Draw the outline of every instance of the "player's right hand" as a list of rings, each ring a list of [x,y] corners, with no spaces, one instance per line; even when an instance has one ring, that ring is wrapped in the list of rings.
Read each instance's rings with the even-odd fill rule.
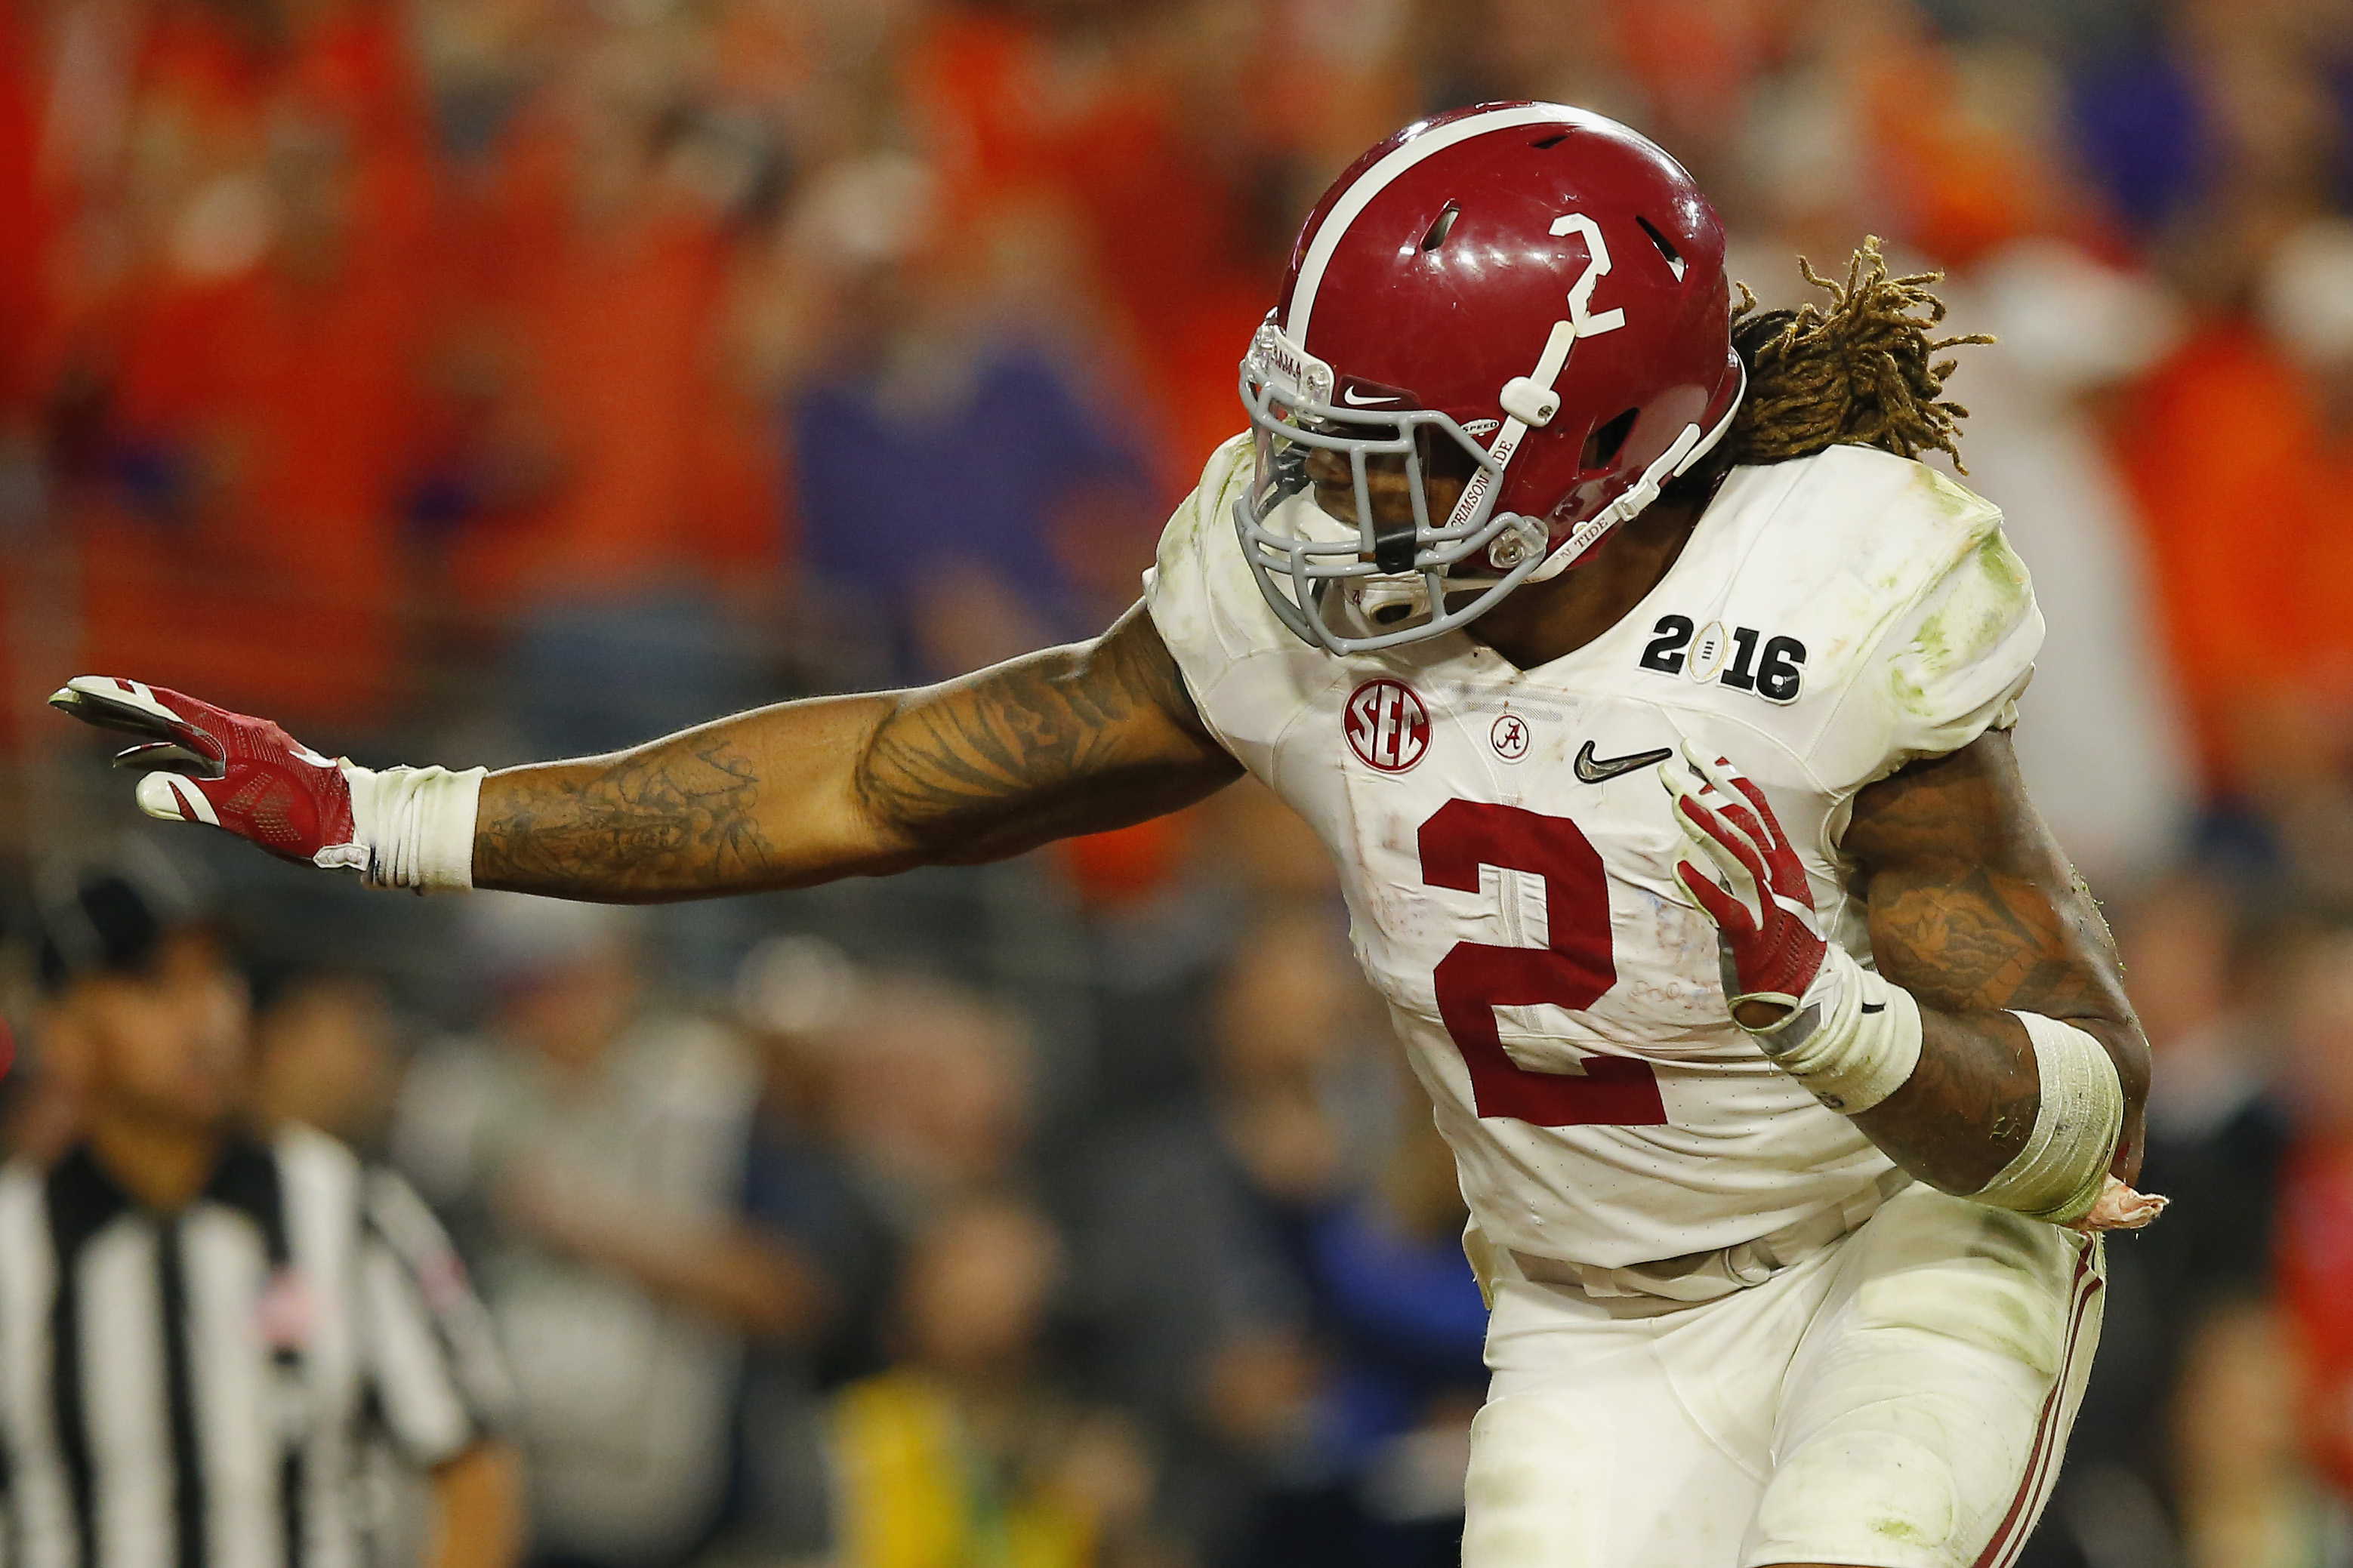
[[[301,744],[274,722],[225,710],[174,691],[112,677],[78,676],[48,699],[51,705],[90,724],[138,737],[140,742],[116,754],[114,766],[144,771],[136,789],[137,803],[150,817],[203,823],[236,834],[284,858],[330,868],[364,870],[369,856],[357,840],[351,786],[340,763]]]

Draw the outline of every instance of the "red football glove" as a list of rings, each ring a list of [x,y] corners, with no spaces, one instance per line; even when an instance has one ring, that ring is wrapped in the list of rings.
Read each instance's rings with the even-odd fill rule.
[[[141,737],[142,742],[116,754],[115,766],[146,771],[136,790],[137,804],[152,817],[205,823],[238,835],[285,858],[331,868],[365,870],[369,858],[356,836],[350,784],[337,762],[303,746],[273,722],[227,711],[179,693],[112,678],[86,676],[72,679],[48,700],[52,706],[93,725]]]
[[[1756,1002],[1795,1010],[1820,972],[1826,951],[1804,868],[1759,788],[1721,756],[1711,763],[1687,741],[1684,752],[1699,778],[1671,763],[1661,768],[1662,781],[1675,798],[1675,813],[1683,829],[1689,858],[1678,860],[1674,873],[1694,901],[1718,928],[1724,987],[1737,1019],[1742,1003]],[[1710,865],[1722,877],[1722,885],[1700,868]]]

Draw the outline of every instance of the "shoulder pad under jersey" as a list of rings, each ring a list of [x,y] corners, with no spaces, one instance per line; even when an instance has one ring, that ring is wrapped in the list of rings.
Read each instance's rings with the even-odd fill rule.
[[[1195,491],[1177,507],[1163,533],[1155,564],[1144,578],[1146,607],[1211,732],[1243,763],[1260,773],[1282,729],[1316,693],[1344,675],[1340,661],[1303,642],[1274,617],[1241,553],[1232,508],[1252,479],[1253,449],[1247,434],[1229,440],[1212,454]]]
[[[1730,552],[1721,614],[1726,625],[1757,626],[1796,637],[1805,647],[1805,682],[1814,699],[1792,739],[1822,784],[1833,795],[1848,794],[1918,757],[1945,754],[2015,719],[2015,700],[2026,686],[2044,630],[2027,572],[2002,533],[2000,510],[1934,468],[1870,448],[1842,445],[1809,458],[1734,471],[1703,522],[1709,551]]]

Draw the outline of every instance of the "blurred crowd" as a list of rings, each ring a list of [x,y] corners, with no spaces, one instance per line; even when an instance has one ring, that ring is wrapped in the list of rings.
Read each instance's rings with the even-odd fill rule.
[[[2246,1568],[2353,1562],[2353,12],[2338,0],[0,0],[0,888],[29,912],[69,862],[164,852],[251,981],[247,1114],[319,1126],[403,1172],[448,1227],[506,1347],[535,1562],[598,1568],[1419,1564],[1450,1561],[1483,1327],[1450,1163],[1353,969],[1321,849],[1255,785],[1176,818],[993,867],[657,912],[385,897],[137,823],[82,737],[39,705],[66,675],[94,669],[187,689],[368,763],[492,763],[605,749],[776,697],[944,676],[1103,626],[1134,597],[1161,520],[1239,418],[1233,369],[1314,195],[1362,148],[1423,110],[1517,96],[1581,103],[1645,129],[1694,168],[1733,233],[1735,277],[1787,305],[1870,234],[1946,282],[1954,328],[2001,340],[1956,353],[1969,482],[2003,507],[2052,627],[2018,740],[2033,793],[2112,917],[2158,1061],[2147,1181],[2182,1200],[2161,1226],[2113,1243],[2107,1337],[2064,1480],[2029,1563]],[[45,1067],[31,918],[13,920],[0,998],[21,1039],[6,1137],[37,1158],[77,1135],[74,1083]]]

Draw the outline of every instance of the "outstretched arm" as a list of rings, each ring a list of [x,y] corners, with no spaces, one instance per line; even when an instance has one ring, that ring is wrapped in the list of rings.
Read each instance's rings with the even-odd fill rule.
[[[289,858],[353,870],[389,886],[480,886],[596,901],[644,902],[787,888],[931,863],[972,863],[1011,856],[1050,839],[1128,825],[1196,801],[1239,776],[1240,767],[1208,733],[1155,626],[1138,605],[1098,640],[1040,652],[948,683],[915,690],[790,702],[736,715],[610,756],[521,767],[492,774],[358,768],[310,752],[276,727],[172,692],[108,678],[78,678],[51,700],[77,717],[142,738],[119,762],[151,771],[138,793],[149,814],[219,826]]]
[[[606,901],[637,901],[802,886],[851,875],[887,873],[923,863],[972,863],[1008,857],[1051,839],[1128,825],[1190,804],[1239,776],[1240,767],[1206,732],[1155,626],[1138,605],[1099,640],[1042,651],[939,686],[886,694],[811,700],[754,710],[607,757],[512,768],[484,780],[477,822],[473,871],[479,886]]]
[[[1911,1079],[1856,1123],[1913,1173],[1951,1192],[1974,1192],[2018,1154],[2036,1120],[2040,1094],[2034,1051],[2012,1009],[2062,1020],[2092,1036],[2106,1050],[2125,1093],[2126,1113],[2112,1173],[2130,1184],[2139,1173],[2149,1051],[2122,984],[2121,966],[2098,909],[2025,794],[2009,733],[1994,731],[1956,754],[1910,766],[1859,795],[1842,847],[1858,862],[1878,972],[1918,999],[1923,1035],[1919,1064]]]

